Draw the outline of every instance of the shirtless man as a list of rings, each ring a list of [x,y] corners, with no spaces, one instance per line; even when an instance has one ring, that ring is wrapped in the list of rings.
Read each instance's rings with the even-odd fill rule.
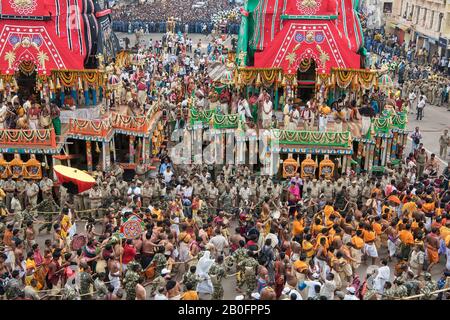
[[[431,272],[432,267],[436,264],[439,263],[439,256],[438,252],[440,243],[439,232],[438,228],[433,227],[431,231],[426,237],[426,242],[427,254],[429,265],[427,269],[428,272]]]
[[[108,277],[110,281],[111,287],[112,285],[114,289],[112,293],[115,295],[120,288],[120,264],[117,260],[114,255],[111,255],[108,259],[107,257],[107,262],[109,273]]]
[[[389,254],[388,261],[391,261],[395,254],[399,240],[398,239],[398,231],[397,231],[395,222],[392,222],[386,230],[386,233],[388,238],[387,242],[388,250]]]
[[[138,281],[138,282],[135,289],[136,291],[136,295],[135,300],[146,300],[146,292],[145,288],[142,284],[143,282],[143,278],[141,277]]]
[[[26,225],[27,225],[25,232],[25,236],[24,240],[26,241],[26,249],[29,250],[30,250],[35,242],[35,232],[32,221],[27,221]]]

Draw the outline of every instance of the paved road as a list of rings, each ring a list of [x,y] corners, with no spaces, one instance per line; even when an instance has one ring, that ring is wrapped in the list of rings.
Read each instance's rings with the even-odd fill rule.
[[[417,120],[415,114],[409,114],[407,130],[413,131],[417,126],[419,127],[423,137],[422,141],[428,154],[435,153],[441,162],[440,170],[442,171],[450,159],[449,155],[444,159],[439,158],[439,138],[445,129],[450,130],[450,111],[447,111],[447,107],[440,107],[429,105],[425,107],[424,117],[421,121]],[[411,150],[411,140],[409,137],[408,142],[407,151]],[[448,151],[450,152],[450,147]]]

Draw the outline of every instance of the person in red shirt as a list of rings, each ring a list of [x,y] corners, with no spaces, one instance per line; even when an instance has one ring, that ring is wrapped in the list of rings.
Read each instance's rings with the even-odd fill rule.
[[[126,244],[125,242],[124,249],[122,259],[123,271],[126,271],[127,269],[127,264],[132,261],[133,261],[136,255],[136,248],[133,246],[132,239],[127,239]]]

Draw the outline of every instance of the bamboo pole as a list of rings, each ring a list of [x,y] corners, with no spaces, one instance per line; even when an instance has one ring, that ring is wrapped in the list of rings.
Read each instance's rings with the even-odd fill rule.
[[[123,267],[122,258],[123,254],[122,241],[122,237],[119,236],[119,244],[121,249],[120,258],[119,256],[120,269],[120,273],[122,277],[123,275]]]

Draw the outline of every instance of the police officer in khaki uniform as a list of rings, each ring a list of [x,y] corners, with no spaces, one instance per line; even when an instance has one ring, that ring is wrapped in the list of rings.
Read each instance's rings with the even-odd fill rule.
[[[142,190],[141,189],[142,197],[143,207],[147,208],[150,204],[152,200],[153,195],[153,191],[154,189],[150,186],[150,182],[148,180],[144,182]]]
[[[358,181],[354,180],[351,182],[351,186],[347,188],[349,197],[349,200],[354,203],[358,203],[359,198],[360,194],[360,188],[357,184],[357,182]]]
[[[89,197],[89,190],[88,190],[81,192],[82,197],[84,210],[89,210],[91,209]]]
[[[33,210],[37,210],[35,208],[37,205],[39,191],[39,187],[34,181],[30,179],[26,187],[26,195],[28,203],[26,204],[30,204],[33,209]]]
[[[18,178],[18,180],[16,182],[16,189],[18,196],[19,201],[23,209],[24,208],[26,207],[25,199],[26,201],[26,190],[25,190],[27,185],[26,181],[22,178],[24,177],[20,175]]]
[[[333,199],[335,195],[335,191],[334,187],[331,182],[332,181],[328,179],[326,180],[325,181],[325,185],[323,188],[323,193],[326,201],[329,202],[333,202]]]
[[[54,184],[52,180],[46,176],[44,176],[40,183],[40,188],[42,192],[42,199],[45,200],[49,200],[53,198],[52,193]]]
[[[313,179],[312,182],[311,188],[310,197],[315,200],[319,198],[320,193],[321,195],[322,190],[319,184],[318,183],[317,179]]]
[[[3,189],[6,194],[6,206],[8,210],[11,210],[11,201],[14,195],[14,193],[16,189],[16,184],[14,180],[13,181],[11,175],[6,182],[4,184]]]
[[[81,211],[85,210],[83,198],[84,198],[82,193],[79,193],[74,196],[75,211]]]
[[[93,188],[90,189],[89,192],[88,198],[90,203],[90,207],[93,211],[90,212],[90,213],[91,218],[94,213],[96,218],[100,217],[100,211],[97,209],[101,208],[102,198],[102,191],[99,185],[96,183]]]
[[[335,181],[334,186],[335,194],[337,194],[341,192],[344,186],[343,183],[343,179],[341,178],[339,178]]]
[[[372,183],[369,181],[368,183],[364,184],[364,188],[363,186],[361,194],[362,199],[362,203],[365,204],[367,200],[371,197],[371,191],[373,188],[374,187]]]
[[[126,199],[128,195],[127,194],[129,187],[129,183],[123,180],[118,182],[117,186],[121,193],[122,197],[122,199]]]

